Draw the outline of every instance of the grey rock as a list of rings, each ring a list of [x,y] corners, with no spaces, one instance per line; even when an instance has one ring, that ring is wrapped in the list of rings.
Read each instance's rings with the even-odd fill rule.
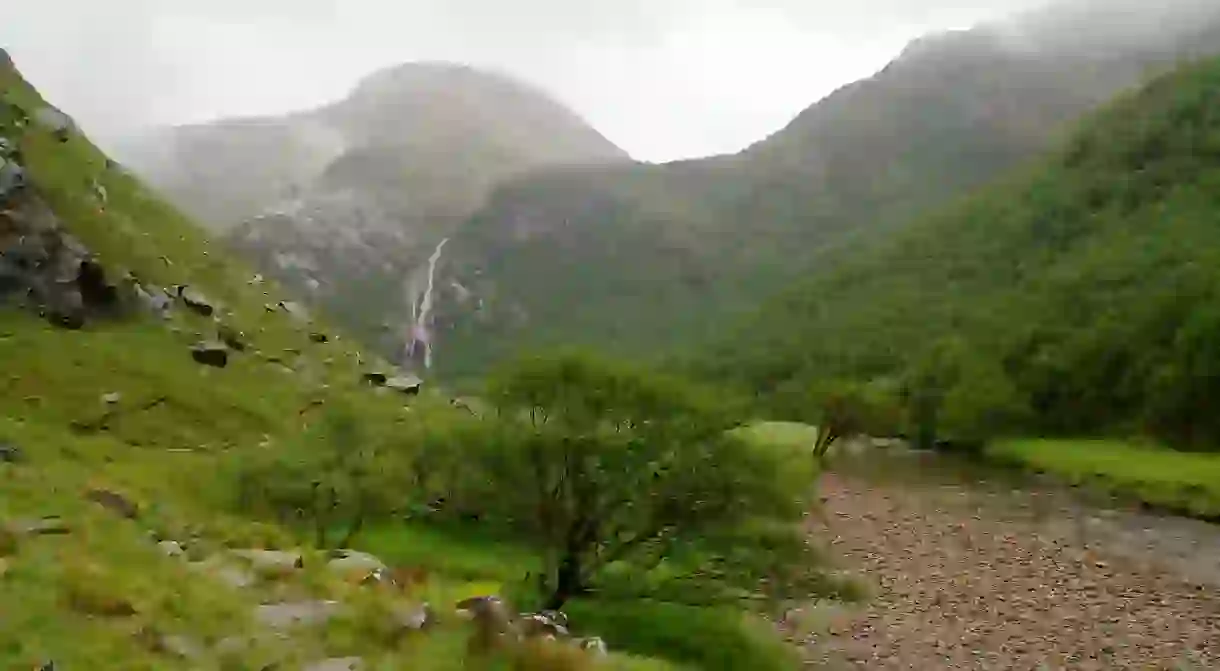
[[[229,554],[246,562],[258,573],[289,573],[304,567],[303,556],[297,552],[257,549],[244,549],[242,550],[230,550]]]
[[[191,347],[191,355],[194,361],[203,365],[219,368],[223,368],[227,366],[228,360],[228,349],[223,343],[211,342],[200,342]]]
[[[136,519],[139,515],[139,506],[119,493],[103,489],[91,489],[86,494],[86,498],[119,515],[128,519]]]
[[[328,562],[328,568],[332,571],[346,575],[361,574],[365,576],[375,573],[388,571],[388,567],[376,556],[366,553],[350,550],[337,550],[335,557]]]
[[[244,569],[225,562],[214,557],[205,560],[188,564],[189,568],[205,573],[215,579],[234,589],[243,589],[257,582],[257,576]]]
[[[102,395],[101,400],[102,403],[108,405],[114,405],[120,403],[122,396],[120,392],[110,392]]]
[[[62,518],[53,516],[36,519],[23,519],[15,520],[6,525],[11,532],[18,535],[31,536],[62,535],[70,533],[70,528]]]
[[[336,601],[320,601],[310,601],[260,605],[255,608],[255,617],[256,621],[266,626],[276,629],[282,629],[295,626],[308,626],[322,624],[334,617],[338,612],[340,604]]]
[[[282,301],[278,303],[277,307],[288,314],[296,321],[301,324],[310,322],[310,316],[307,310],[298,303],[291,301]]]
[[[362,380],[366,383],[375,386],[384,386],[391,377],[385,373],[376,371],[363,373]]]
[[[420,378],[414,375],[405,375],[391,378],[386,381],[384,386],[389,389],[409,396],[415,396],[419,394],[422,388],[423,382]]]
[[[178,289],[178,295],[186,307],[192,311],[202,316],[212,316],[216,310],[214,304],[203,294],[187,286],[180,286]]]
[[[8,463],[13,464],[23,462],[25,457],[23,452],[16,444],[6,441],[0,440],[0,463]]]
[[[304,667],[303,671],[359,671],[365,668],[363,659],[359,657],[345,657],[343,658],[332,658],[313,663]]]
[[[221,324],[217,329],[218,339],[235,352],[242,352],[246,351],[247,347],[245,340],[245,334],[229,326]]]
[[[179,542],[171,540],[165,540],[159,542],[157,546],[162,553],[169,557],[179,557],[185,555],[185,550]]]
[[[0,204],[8,199],[26,186],[26,177],[24,168],[11,159],[0,155]]]
[[[399,605],[394,608],[392,613],[394,626],[398,627],[403,631],[420,631],[435,621],[435,616],[428,603],[424,603],[416,606]]]
[[[329,341],[329,337],[327,334],[319,332],[312,332],[309,337],[312,342],[320,344],[326,343]]]
[[[62,142],[66,142],[70,138],[76,127],[74,121],[65,113],[51,106],[44,106],[34,112],[34,121],[41,127],[51,133]]]

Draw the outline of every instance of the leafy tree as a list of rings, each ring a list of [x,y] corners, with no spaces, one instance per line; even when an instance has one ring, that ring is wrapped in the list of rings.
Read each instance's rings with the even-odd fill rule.
[[[734,440],[726,431],[738,424],[738,414],[711,391],[631,365],[572,354],[524,360],[496,377],[488,393],[501,412],[485,439],[467,447],[468,465],[464,487],[479,493],[488,515],[513,525],[545,550],[545,570],[538,585],[545,607],[557,608],[573,598],[618,585],[651,583],[650,589],[691,594],[678,586],[701,586],[699,591],[729,600],[818,584],[799,524],[811,483],[786,480],[781,455]],[[767,544],[743,545],[746,534],[757,540],[770,536],[773,548],[788,543],[784,552],[769,553]]]
[[[361,426],[350,411],[336,407],[328,411],[291,444],[254,457],[244,457],[237,471],[237,494],[239,507],[248,512],[270,516],[288,524],[304,524],[311,528],[317,547],[348,547],[370,518],[387,514],[406,503],[397,498],[399,471],[392,466],[390,446],[372,439],[368,430]]]

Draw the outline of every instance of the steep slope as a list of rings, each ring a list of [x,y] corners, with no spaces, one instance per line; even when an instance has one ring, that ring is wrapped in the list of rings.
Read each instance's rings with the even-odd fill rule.
[[[275,284],[251,282],[252,273],[82,137],[68,118],[42,100],[0,51],[0,427],[0,668],[130,670],[288,668],[484,668],[464,656],[468,626],[440,619],[423,632],[388,616],[380,597],[341,578],[288,527],[246,514],[235,506],[234,472],[283,445],[305,451],[304,429],[336,406],[348,408],[371,441],[388,434],[404,436],[449,412],[424,392],[406,407],[402,396],[364,384],[365,358],[349,341],[285,303]],[[439,571],[428,579],[429,600],[447,603],[489,589]],[[317,626],[286,627],[284,614],[326,620]],[[609,656],[604,668],[627,668],[632,661]],[[443,551],[431,550],[442,570],[453,558]],[[353,453],[369,448],[357,441],[342,448]],[[299,555],[263,551],[303,547]]]
[[[626,161],[625,154],[544,92],[504,76],[454,64],[417,63],[391,68],[368,77],[344,100],[321,109],[280,118],[228,122],[173,130],[158,158],[153,139],[143,151],[131,150],[129,162],[172,200],[228,232],[228,239],[262,270],[314,304],[326,308],[361,335],[388,351],[399,351],[417,323],[427,282],[425,263],[440,241],[481,205],[493,186],[502,180],[544,166],[600,164]]]
[[[764,391],[776,406],[796,411],[813,385],[834,378],[898,378],[939,398],[949,432],[984,434],[1010,430],[1075,433],[1150,432],[1181,445],[1214,448],[1220,429],[1209,400],[1215,396],[1220,264],[1220,60],[1212,59],[1159,78],[1085,122],[1065,146],[1033,167],[885,241],[853,248],[832,267],[773,301],[705,357],[705,369]]]
[[[1192,2],[1165,8],[1165,29],[1157,33],[1104,30],[1125,8],[1097,9],[1081,15],[1058,8],[1003,24],[921,39],[875,76],[846,87],[808,109],[783,130],[739,155],[665,165],[535,174],[503,186],[453,240],[450,269],[463,286],[485,300],[476,319],[454,303],[443,303],[437,318],[454,326],[442,339],[441,367],[455,373],[471,371],[513,349],[576,341],[638,354],[686,343],[716,331],[735,312],[834,258],[831,252],[854,237],[882,235],[954,195],[981,184],[1051,145],[1070,121],[1145,75],[1171,66],[1179,56],[1207,50],[1220,32],[1220,10],[1198,11]],[[1079,34],[1091,35],[1091,42],[1072,41]]]

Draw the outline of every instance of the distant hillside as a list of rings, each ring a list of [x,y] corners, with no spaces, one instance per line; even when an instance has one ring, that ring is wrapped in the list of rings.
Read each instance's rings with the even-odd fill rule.
[[[542,167],[626,162],[628,156],[543,91],[507,77],[454,64],[418,63],[390,68],[366,78],[346,99],[320,109],[279,118],[228,121],[169,130],[130,146],[124,156],[136,172],[147,177],[165,196],[227,234],[229,241],[263,271],[315,305],[335,313],[343,322],[387,351],[400,349],[418,315],[426,286],[426,262],[436,245],[479,206],[498,182]]]
[[[1086,121],[1061,148],[1031,168],[887,239],[840,255],[836,264],[768,304],[704,355],[703,370],[762,391],[776,410],[799,414],[810,389],[835,379],[897,380],[916,392],[928,386],[941,401],[944,430],[970,436],[1015,429],[1047,433],[1152,433],[1180,445],[1214,448],[1220,432],[1214,408],[1220,319],[1220,60],[1212,59],[1158,79]]]
[[[1106,29],[1124,9],[1103,9],[1081,13],[1054,8],[1006,23],[920,39],[877,75],[845,87],[806,110],[784,129],[738,155],[663,165],[538,172],[504,184],[454,238],[448,270],[459,284],[483,300],[476,316],[453,301],[442,302],[437,318],[451,330],[441,336],[441,367],[460,375],[519,348],[575,341],[641,355],[688,344],[722,331],[727,321],[762,297],[837,259],[833,251],[856,238],[884,235],[953,197],[983,184],[1053,145],[1075,118],[1183,57],[1215,48],[1220,9],[1199,10],[1182,2],[1164,9],[1160,30]]]

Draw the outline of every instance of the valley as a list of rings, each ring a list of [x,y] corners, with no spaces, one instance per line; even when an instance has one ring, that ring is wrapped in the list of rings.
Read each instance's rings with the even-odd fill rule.
[[[1207,669],[1220,665],[1220,423],[1214,410],[1220,339],[1220,9],[1173,0],[1154,25],[1126,20],[1137,2],[1099,7],[1063,3],[913,42],[877,74],[840,88],[741,153],[656,164],[637,162],[549,92],[497,70],[435,60],[400,64],[366,75],[339,101],[295,113],[147,130],[107,155],[0,50],[0,669],[40,669],[643,671],[843,669]]]

